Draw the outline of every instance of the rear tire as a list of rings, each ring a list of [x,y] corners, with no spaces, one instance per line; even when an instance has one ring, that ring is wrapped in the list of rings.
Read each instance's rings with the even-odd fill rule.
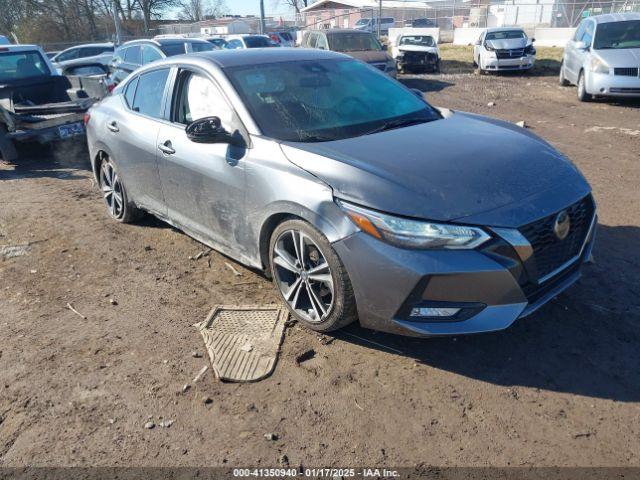
[[[348,274],[342,262],[325,236],[317,229],[305,221],[296,219],[283,222],[274,231],[271,237],[269,247],[269,261],[274,284],[293,317],[307,328],[319,332],[327,332],[339,329],[357,320],[357,313],[354,293]]]
[[[117,167],[114,161],[107,155],[103,153],[98,166],[98,170],[99,187],[106,205],[109,216],[121,223],[132,223],[139,219],[142,215],[142,211],[137,208],[129,199]]]
[[[592,96],[586,91],[585,78],[584,72],[581,71],[579,75],[577,87],[577,97],[579,101],[583,102],[587,102],[591,100]]]

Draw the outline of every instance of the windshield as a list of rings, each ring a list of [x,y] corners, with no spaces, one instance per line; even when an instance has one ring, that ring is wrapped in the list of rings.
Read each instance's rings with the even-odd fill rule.
[[[361,51],[381,50],[381,46],[377,39],[372,34],[366,33],[360,33],[354,32],[352,33],[344,33],[328,35],[328,38],[331,50],[340,52]]]
[[[226,72],[259,127],[265,135],[281,141],[315,142],[336,140],[364,135],[380,129],[390,122],[401,122],[393,126],[400,127],[403,120],[412,123],[422,123],[441,118],[438,112],[403,86],[372,67],[355,60],[332,59],[264,64],[226,68]]]
[[[517,39],[526,38],[525,32],[521,31],[501,31],[497,32],[490,32],[486,34],[486,40],[496,40],[513,39]]]
[[[0,82],[11,82],[28,78],[50,76],[51,74],[47,65],[41,55],[35,51],[28,51],[26,52],[0,53]]]
[[[604,23],[597,26],[593,49],[617,49],[640,48],[640,20],[634,20],[632,21],[624,21],[620,22]]]
[[[258,36],[250,36],[248,37],[244,37],[244,41],[247,48],[257,48],[270,47],[275,46],[274,42],[270,39],[266,37]]]
[[[429,36],[403,36],[400,40],[400,45],[414,45],[430,47],[436,47],[433,37]]]

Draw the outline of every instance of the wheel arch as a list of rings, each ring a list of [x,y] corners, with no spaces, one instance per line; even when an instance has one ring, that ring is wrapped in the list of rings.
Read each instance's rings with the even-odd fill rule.
[[[258,237],[258,249],[263,270],[269,275],[269,244],[273,231],[282,223],[287,220],[296,219],[305,221],[320,231],[331,244],[354,233],[358,230],[342,211],[334,201],[325,201],[318,204],[316,211],[302,205],[290,202],[278,202],[272,205],[260,223],[260,229]]]

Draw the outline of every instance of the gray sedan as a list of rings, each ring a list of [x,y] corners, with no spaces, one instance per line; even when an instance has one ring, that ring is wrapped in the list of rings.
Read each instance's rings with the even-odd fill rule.
[[[427,336],[484,332],[502,329],[532,312],[577,280],[593,246],[596,212],[589,185],[573,164],[551,146],[528,131],[502,121],[432,107],[419,96],[375,68],[341,54],[317,50],[281,48],[210,52],[169,58],[142,67],[120,84],[113,94],[91,109],[86,121],[92,166],[110,215],[119,222],[133,222],[143,211],[150,212],[200,241],[249,266],[266,271],[296,319],[315,331],[332,331],[358,319],[363,327],[410,335]]]

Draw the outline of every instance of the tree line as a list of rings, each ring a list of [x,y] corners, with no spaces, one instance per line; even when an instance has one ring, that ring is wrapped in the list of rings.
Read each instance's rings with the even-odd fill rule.
[[[123,35],[134,37],[152,34],[159,19],[163,17],[193,21],[219,17],[229,12],[224,0],[0,0],[0,34],[17,38],[20,43],[48,44],[94,40],[112,40],[114,33],[114,9],[119,18]]]

